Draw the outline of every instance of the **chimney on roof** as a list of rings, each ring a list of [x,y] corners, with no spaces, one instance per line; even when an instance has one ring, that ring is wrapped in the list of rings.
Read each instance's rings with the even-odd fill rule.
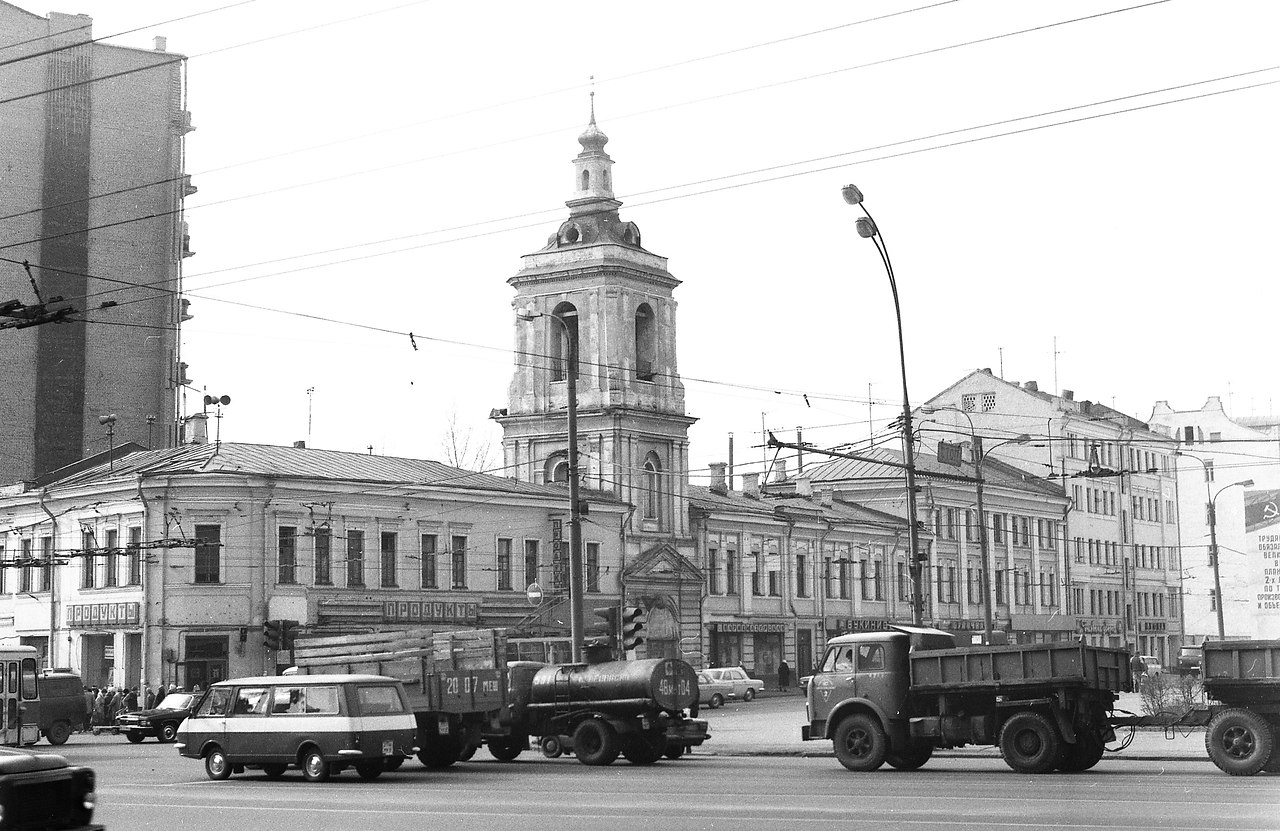
[[[833,488],[829,487],[822,487],[817,490],[817,499],[820,505],[826,507],[832,506],[833,502]]]
[[[743,493],[748,496],[758,498],[760,491],[759,485],[760,473],[742,473]]]
[[[726,477],[727,463],[710,463],[711,476],[710,489],[712,492],[722,496],[727,494],[727,484]]]
[[[1074,401],[1074,391],[1069,389],[1062,389],[1061,394],[1063,399],[1069,401]]]
[[[795,481],[795,493],[800,496],[805,497],[809,497],[813,494],[812,481],[807,477],[800,476]]]
[[[772,481],[775,482],[783,482],[787,481],[787,464],[785,459],[778,459],[775,464],[774,467],[775,472]]]
[[[167,51],[167,38],[163,36],[156,36],[154,39],[154,51],[161,52]]]
[[[1024,383],[1024,389],[1033,392],[1038,392],[1039,390],[1037,381],[1028,381]]]
[[[305,440],[297,440],[293,442],[293,447],[297,449],[306,449],[306,444]]]
[[[190,416],[185,419],[183,427],[183,444],[190,445],[203,445],[208,444],[208,433],[207,426],[208,416],[204,413],[199,413]]]

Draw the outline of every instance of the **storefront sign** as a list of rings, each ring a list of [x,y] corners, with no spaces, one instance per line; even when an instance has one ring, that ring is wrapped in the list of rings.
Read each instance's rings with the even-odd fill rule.
[[[1122,629],[1120,620],[1086,619],[1078,619],[1078,631],[1094,634],[1120,634]]]
[[[965,631],[985,631],[985,620],[952,620],[944,619],[935,621],[935,627],[950,632]],[[995,630],[1002,631],[1008,629],[1008,622],[997,620],[992,623]]]
[[[478,619],[479,602],[395,601],[386,601],[383,605],[384,622],[391,623],[407,622],[412,623],[475,623]]]
[[[116,603],[76,604],[67,606],[67,626],[74,627],[132,626],[140,623],[140,602],[118,602]]]
[[[1157,633],[1165,632],[1168,624],[1164,621],[1139,621],[1138,625],[1140,632]]]
[[[836,618],[833,622],[835,632],[856,632],[879,631],[885,630],[890,623],[887,619],[841,618]]]
[[[710,629],[723,633],[747,633],[780,632],[785,632],[785,623],[774,623],[714,622],[710,624]]]

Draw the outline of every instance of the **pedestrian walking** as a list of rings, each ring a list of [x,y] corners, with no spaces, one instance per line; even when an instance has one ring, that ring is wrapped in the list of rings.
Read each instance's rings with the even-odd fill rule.
[[[1141,656],[1135,651],[1130,659],[1132,679],[1132,692],[1140,692],[1141,681],[1146,671],[1146,666]]]
[[[106,702],[106,693],[105,689],[97,688],[95,695],[93,709],[93,727],[99,727],[103,726],[105,722]]]
[[[89,687],[84,687],[85,710],[82,728],[84,732],[88,732],[92,729],[95,699],[94,691]]]
[[[145,709],[150,710],[154,708],[156,704],[156,691],[151,689],[150,687],[145,687]]]
[[[791,679],[791,671],[789,666],[784,658],[780,663],[777,671],[779,691],[788,691]]]

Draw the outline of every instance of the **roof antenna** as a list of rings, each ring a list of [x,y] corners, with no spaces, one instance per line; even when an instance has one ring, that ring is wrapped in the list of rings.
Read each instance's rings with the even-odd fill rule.
[[[596,122],[594,110],[594,98],[595,94],[594,85],[594,75],[589,76],[591,87],[589,95],[590,97],[590,124],[594,126]]]

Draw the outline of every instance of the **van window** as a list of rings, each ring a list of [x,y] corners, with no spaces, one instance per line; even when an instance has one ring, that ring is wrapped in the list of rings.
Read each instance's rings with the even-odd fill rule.
[[[237,690],[233,710],[233,715],[260,715],[265,713],[268,698],[265,688],[259,687],[257,688],[241,688]]]
[[[227,714],[231,697],[231,690],[223,687],[215,687],[209,691],[200,705],[197,714],[199,716],[221,716]]]
[[[406,712],[404,704],[396,687],[385,685],[377,686],[359,686],[357,689],[360,714],[365,715],[400,713]]]
[[[328,686],[284,686],[275,688],[271,697],[271,713],[276,714],[327,714],[332,715],[338,713],[338,703],[337,688]]]

